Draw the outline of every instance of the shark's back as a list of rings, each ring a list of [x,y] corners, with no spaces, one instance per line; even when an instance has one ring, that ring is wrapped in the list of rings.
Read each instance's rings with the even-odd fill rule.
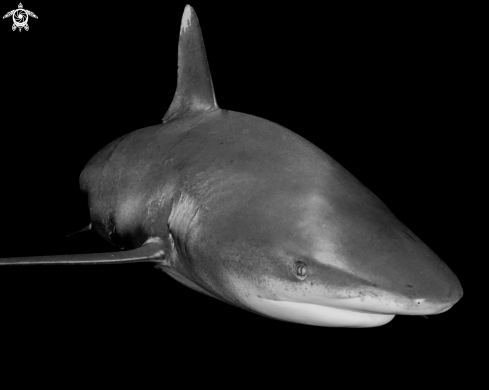
[[[223,188],[224,182],[236,184],[251,177],[272,189],[280,185],[277,181],[289,183],[306,176],[314,182],[312,167],[319,172],[333,169],[337,163],[318,148],[298,135],[272,122],[250,115],[218,109],[211,112],[169,122],[162,125],[147,127],[118,138],[97,153],[87,164],[80,177],[80,188],[88,194],[92,223],[95,229],[111,242],[123,248],[137,247],[149,237],[162,235],[162,226],[167,223],[172,207],[172,200],[184,193],[192,194],[201,204],[206,204]]]

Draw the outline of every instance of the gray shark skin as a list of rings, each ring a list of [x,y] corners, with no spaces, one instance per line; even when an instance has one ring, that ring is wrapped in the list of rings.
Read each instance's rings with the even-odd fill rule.
[[[195,290],[252,312],[282,320],[321,326],[369,327],[386,324],[397,314],[421,315],[442,313],[453,306],[462,296],[462,288],[456,276],[415,234],[400,222],[378,198],[328,155],[298,135],[276,124],[254,116],[220,109],[216,103],[198,20],[192,8],[187,5],[182,21],[179,46],[179,77],[175,97],[161,125],[148,127],[121,137],[105,147],[90,160],[80,177],[81,188],[88,193],[92,227],[103,237],[129,254],[116,257],[102,254],[84,258],[73,256],[18,260],[1,259],[4,264],[45,262],[100,262],[151,261],[178,281]]]

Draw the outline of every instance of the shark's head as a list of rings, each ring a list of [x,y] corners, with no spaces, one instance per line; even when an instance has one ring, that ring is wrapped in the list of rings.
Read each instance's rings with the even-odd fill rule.
[[[272,228],[267,233],[257,225],[249,232],[250,242],[257,240],[259,244],[251,249],[249,254],[258,252],[257,247],[261,244],[262,250],[253,263],[258,272],[232,272],[232,284],[237,290],[238,294],[253,310],[278,319],[315,325],[365,327],[382,325],[390,321],[396,314],[419,315],[436,314],[446,311],[462,297],[462,289],[456,277],[440,259],[407,228],[403,225],[378,202],[356,203],[359,199],[346,198],[335,199],[313,191],[294,199],[281,199],[279,194],[257,214],[247,217],[253,220],[253,225],[260,220],[262,225]]]
[[[204,284],[221,299],[273,318],[312,325],[365,327],[386,324],[397,314],[420,315],[442,313],[455,304],[462,297],[462,288],[456,276],[414,233],[399,221],[377,197],[330,157],[294,133],[262,119],[243,114],[216,111],[205,125],[214,130],[210,135],[202,128],[202,134],[217,145],[222,134],[227,138],[217,160],[214,156],[208,163],[200,156],[197,164],[192,194],[198,194],[197,203],[202,205],[187,234],[189,252],[192,257],[205,260],[196,266]],[[199,148],[206,144],[202,138]],[[197,147],[191,154],[199,154]]]

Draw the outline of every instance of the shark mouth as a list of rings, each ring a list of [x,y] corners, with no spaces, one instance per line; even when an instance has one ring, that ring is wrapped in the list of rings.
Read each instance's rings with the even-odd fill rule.
[[[273,300],[256,296],[250,303],[254,310],[267,316],[285,321],[325,327],[376,327],[386,324],[392,320],[396,314],[413,315],[438,314],[448,310],[455,303],[432,303],[422,299],[409,300],[396,298],[398,300],[377,299],[366,297],[359,297],[343,299],[328,299],[320,303],[300,302]]]
[[[264,298],[257,298],[253,305],[255,310],[267,316],[285,321],[318,326],[331,327],[374,327],[386,324],[394,318],[395,314],[383,314],[367,312],[308,303],[285,301],[277,301]]]

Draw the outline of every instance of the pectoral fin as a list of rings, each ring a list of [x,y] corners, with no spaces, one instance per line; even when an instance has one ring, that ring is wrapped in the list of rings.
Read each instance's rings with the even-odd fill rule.
[[[148,242],[139,248],[125,251],[101,253],[66,255],[46,256],[11,258],[0,258],[0,265],[22,265],[45,264],[115,264],[137,262],[161,262],[165,257],[161,242]]]

